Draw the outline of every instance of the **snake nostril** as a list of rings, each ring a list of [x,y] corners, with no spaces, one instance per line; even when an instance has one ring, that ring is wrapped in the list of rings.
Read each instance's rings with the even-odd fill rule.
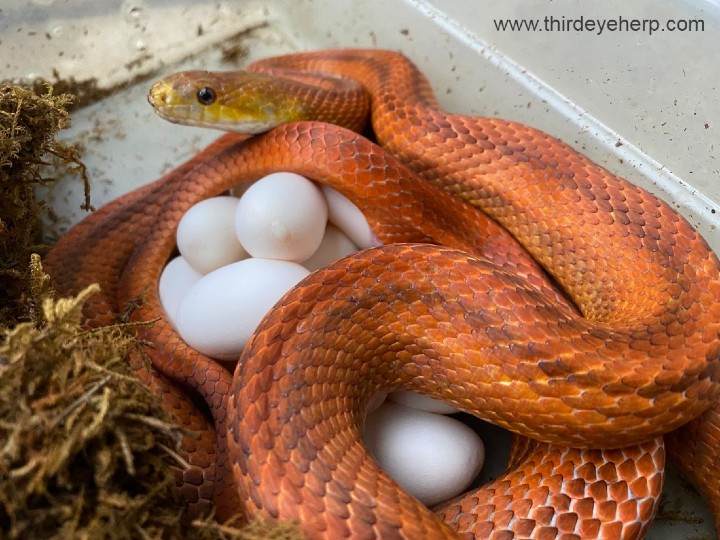
[[[166,86],[163,82],[158,82],[150,88],[147,99],[150,104],[155,107],[166,105],[170,102],[171,98],[170,92]]]
[[[166,92],[161,90],[161,91],[152,92],[148,97],[150,104],[155,107],[161,107],[170,104],[171,100],[171,96]]]

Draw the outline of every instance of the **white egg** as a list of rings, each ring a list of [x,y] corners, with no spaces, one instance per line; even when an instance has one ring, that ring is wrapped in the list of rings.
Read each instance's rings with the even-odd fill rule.
[[[480,471],[484,460],[484,446],[481,439],[471,428],[459,421],[449,417],[406,407],[386,400],[376,411],[368,414],[365,430],[365,443],[382,468],[401,486],[427,506],[431,506],[461,493],[468,488]]]
[[[301,176],[290,173],[275,173],[262,178],[249,187],[240,199],[235,217],[235,228],[238,239],[248,253],[255,257],[286,260],[300,262],[307,260],[318,248],[324,235],[328,213],[327,204],[319,188],[312,182]]]
[[[358,207],[349,199],[336,190],[328,186],[323,185],[322,190],[328,202],[329,220],[340,229],[358,246],[363,249],[379,245],[378,241],[371,229],[365,217]]]
[[[190,288],[202,278],[202,275],[189,264],[183,256],[178,256],[169,262],[163,270],[159,281],[158,288],[160,302],[170,322],[174,325],[177,317],[177,309],[186,293]]]
[[[302,264],[311,271],[313,271],[327,265],[334,261],[352,253],[357,252],[358,248],[342,231],[332,224],[328,224],[323,239],[315,253]]]
[[[264,316],[282,296],[309,273],[304,267],[294,262],[254,258],[249,258],[223,267],[204,276],[187,291],[177,311],[176,328],[188,345],[209,356],[224,360],[233,360],[237,359],[248,340]]]
[[[177,245],[181,254],[193,268],[202,274],[206,274],[220,267],[245,258],[247,254],[235,235],[234,221],[239,199],[234,197],[215,197],[203,201],[190,208],[180,220],[177,231]]]
[[[413,408],[422,410],[433,413],[444,414],[453,414],[459,412],[458,409],[441,401],[428,396],[422,395],[414,392],[404,391],[396,391],[388,394],[388,399],[394,402]]]

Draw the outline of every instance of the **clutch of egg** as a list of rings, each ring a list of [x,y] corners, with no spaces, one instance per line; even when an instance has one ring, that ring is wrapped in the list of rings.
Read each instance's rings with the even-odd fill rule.
[[[187,344],[205,355],[221,360],[237,360],[249,338],[265,315],[282,296],[311,272],[355,251],[378,244],[360,210],[339,192],[292,173],[275,173],[258,180],[247,188],[240,197],[224,196],[208,199],[193,206],[181,219],[177,232],[177,245],[180,255],[166,265],[159,282],[159,296],[167,317]],[[484,460],[484,446],[477,434],[459,420],[443,415],[457,411],[444,403],[406,392],[396,392],[369,413],[366,422],[365,443],[382,467],[402,486],[426,505],[431,505],[463,492],[478,474]]]

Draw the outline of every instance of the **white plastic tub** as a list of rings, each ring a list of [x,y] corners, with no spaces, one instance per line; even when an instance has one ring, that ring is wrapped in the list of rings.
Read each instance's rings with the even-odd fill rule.
[[[98,86],[118,89],[111,96],[74,113],[72,128],[63,134],[64,139],[80,143],[93,180],[92,202],[96,207],[155,178],[193,154],[218,135],[214,132],[172,125],[155,117],[145,99],[150,78],[183,68],[232,69],[259,57],[295,50],[335,47],[377,47],[399,49],[414,60],[432,81],[442,104],[452,111],[509,118],[534,125],[566,141],[606,167],[666,199],[691,221],[715,249],[720,252],[720,164],[720,73],[716,62],[720,7],[717,0],[639,0],[634,2],[574,0],[543,1],[415,0],[292,0],[227,2],[188,0],[4,0],[0,5],[0,78],[97,79]],[[649,538],[703,537],[712,531],[712,520],[702,506],[674,478],[667,488],[669,506],[682,505],[674,520],[666,520],[655,526]],[[49,196],[63,228],[82,218],[82,187],[76,179],[59,183]],[[537,31],[498,29],[499,24],[526,24],[547,19],[560,22]],[[670,31],[667,21],[694,24],[693,31]],[[652,31],[643,20],[657,20],[661,27]],[[633,19],[645,24],[645,29],[632,30]],[[609,20],[621,28],[610,31]]]

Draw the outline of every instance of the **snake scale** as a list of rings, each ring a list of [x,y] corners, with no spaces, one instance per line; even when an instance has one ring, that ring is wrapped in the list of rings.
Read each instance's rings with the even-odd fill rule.
[[[310,538],[446,538],[458,535],[482,538],[642,538],[657,508],[667,449],[709,502],[716,517],[720,514],[720,263],[699,234],[665,202],[600,167],[552,136],[517,122],[447,113],[435,101],[429,82],[406,57],[386,50],[338,50],[295,54],[256,62],[247,73],[183,73],[166,79],[151,90],[151,102],[160,114],[174,121],[264,133],[252,137],[230,133],[164,177],[109,204],[71,229],[52,250],[46,261],[59,292],[72,293],[94,281],[103,289],[84,309],[89,326],[110,322],[128,300],[144,298],[132,317],[156,322],[137,331],[149,344],[150,369],[137,357],[130,358],[138,373],[180,421],[203,435],[184,442],[190,466],[180,474],[184,492],[199,513],[214,499],[220,519],[242,509],[271,519],[296,520]],[[260,325],[231,375],[227,367],[188,348],[163,316],[155,287],[163,267],[175,249],[175,229],[182,214],[197,202],[277,170],[293,171],[334,187],[360,207],[382,245],[350,256],[310,275],[279,302]],[[368,403],[378,391],[402,389],[426,393],[517,434],[506,473],[489,484],[430,511],[401,490],[377,465],[361,443]],[[361,135],[369,106],[375,143]],[[212,416],[208,422],[192,396],[199,394]]]

